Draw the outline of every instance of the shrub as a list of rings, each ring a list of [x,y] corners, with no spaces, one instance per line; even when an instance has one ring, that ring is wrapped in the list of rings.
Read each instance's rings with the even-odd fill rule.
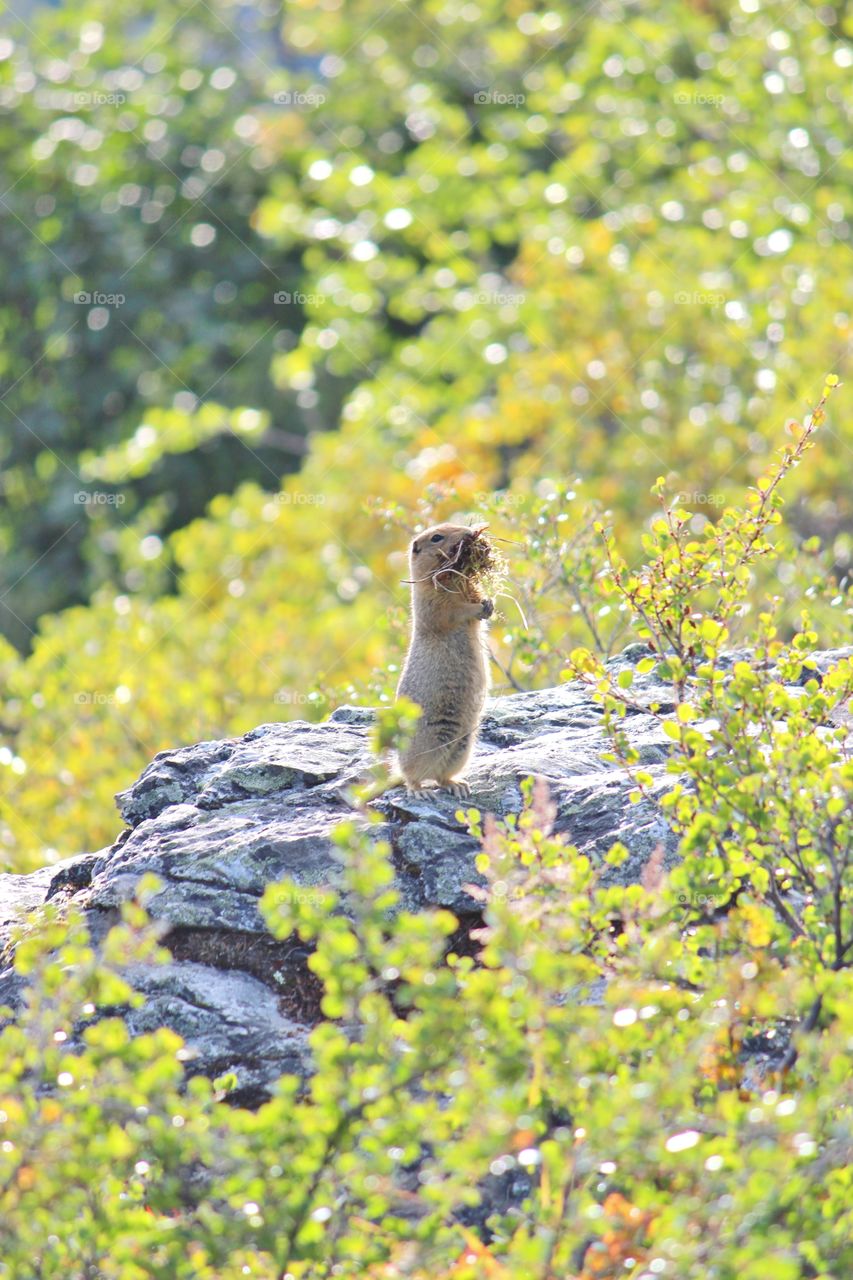
[[[257,1112],[226,1104],[232,1081],[183,1080],[183,1046],[169,1031],[131,1041],[113,1010],[133,998],[121,973],[129,960],[160,955],[140,905],[130,904],[99,955],[79,922],[48,918],[19,945],[15,968],[29,984],[26,1006],[0,1035],[0,1277],[54,1280],[231,1277],[502,1277],[506,1280],[678,1276],[680,1280],[841,1280],[853,1267],[853,1133],[848,1052],[853,1031],[852,774],[840,720],[853,685],[850,660],[816,664],[814,631],[777,641],[769,608],[753,627],[751,655],[726,652],[726,624],[747,589],[742,569],[772,557],[773,480],[701,542],[689,541],[677,512],[666,511],[644,569],[629,575],[609,542],[615,587],[644,626],[649,655],[634,666],[576,651],[571,666],[602,699],[616,762],[634,775],[637,800],[652,787],[620,729],[629,711],[659,717],[673,743],[673,784],[661,801],[680,835],[680,865],[667,877],[658,850],[637,885],[613,885],[607,873],[626,853],[616,845],[598,867],[554,833],[547,791],[529,780],[522,811],[500,823],[472,809],[462,815],[481,840],[482,916],[477,959],[448,950],[457,921],[448,911],[400,911],[388,848],[351,824],[339,827],[340,890],[305,895],[287,881],[267,888],[261,908],[275,938],[301,937],[323,990],[323,1021],[312,1033],[313,1074],[304,1082],[285,1076]],[[381,717],[378,745],[384,749],[411,724],[407,708]],[[821,419],[818,408],[803,437],[801,455]]]
[[[31,982],[29,1003],[2,1035],[0,1275],[12,1278],[187,1277],[386,1276],[389,1267],[413,1276],[595,1277],[841,1277],[852,1264],[849,1075],[844,1061],[852,1026],[849,969],[817,975],[813,960],[751,886],[728,911],[700,920],[653,864],[643,886],[606,887],[601,872],[550,832],[547,795],[528,786],[525,810],[504,825],[467,814],[483,835],[484,925],[480,959],[442,954],[456,921],[446,912],[397,914],[387,851],[345,827],[338,832],[347,914],[339,913],[334,893],[308,901],[289,884],[271,886],[263,900],[266,919],[277,938],[296,932],[315,948],[310,965],[323,984],[325,1021],[311,1036],[316,1071],[305,1085],[285,1077],[257,1113],[225,1106],[223,1090],[195,1077],[182,1087],[181,1045],[169,1031],[131,1041],[119,1018],[92,1023],[96,1009],[130,999],[119,967],[153,946],[134,906],[97,957],[79,924],[50,924],[20,947],[16,967]],[[769,1069],[742,1052],[751,1040],[791,1025],[812,1003],[817,984],[823,997],[820,1020],[798,1039],[796,1062],[771,1058]],[[488,1184],[513,1184],[508,1206],[478,1211],[479,1191]]]

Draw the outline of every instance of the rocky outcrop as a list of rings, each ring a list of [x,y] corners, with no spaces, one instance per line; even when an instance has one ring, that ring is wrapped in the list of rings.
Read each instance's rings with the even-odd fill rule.
[[[153,872],[161,884],[148,909],[162,923],[172,962],[164,967],[138,968],[129,975],[147,1002],[127,1015],[135,1032],[166,1024],[178,1030],[196,1052],[195,1068],[210,1074],[235,1071],[244,1097],[259,1095],[278,1074],[305,1068],[307,1033],[318,1017],[319,992],[301,944],[275,942],[266,931],[257,905],[266,885],[287,876],[309,891],[336,882],[340,868],[329,834],[351,812],[346,786],[364,775],[370,763],[369,732],[373,717],[369,709],[342,706],[323,725],[294,722],[262,725],[240,738],[198,744],[160,753],[117,801],[126,826],[111,847],[26,876],[0,876],[0,929],[4,932],[45,901],[73,902],[83,909],[96,938],[114,921],[118,905],[133,896],[142,876]],[[471,805],[503,817],[521,809],[521,781],[532,775],[547,781],[556,810],[556,828],[583,852],[599,861],[617,839],[629,850],[629,859],[606,874],[623,882],[638,880],[652,851],[660,845],[671,861],[677,844],[653,802],[629,803],[630,782],[624,772],[606,762],[600,710],[580,683],[495,699],[488,706],[470,773]],[[414,797],[397,788],[374,803],[384,820],[369,831],[391,843],[402,900],[408,909],[442,905],[458,914],[462,934],[479,922],[479,906],[464,886],[477,882],[476,843],[455,816],[460,802],[438,791]],[[637,711],[626,719],[627,734],[661,792],[670,784],[663,772],[672,746],[652,716]],[[631,695],[639,701],[671,703],[671,692],[648,676],[637,676]],[[0,1005],[18,997],[17,979],[8,971],[0,979]],[[635,644],[611,662],[618,669],[646,655],[645,646]],[[840,654],[820,655],[823,667]]]

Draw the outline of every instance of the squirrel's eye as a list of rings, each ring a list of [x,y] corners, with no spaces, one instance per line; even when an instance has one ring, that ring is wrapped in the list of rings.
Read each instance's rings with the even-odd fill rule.
[[[444,540],[444,535],[436,534],[431,537],[430,541],[433,543],[439,542]]]

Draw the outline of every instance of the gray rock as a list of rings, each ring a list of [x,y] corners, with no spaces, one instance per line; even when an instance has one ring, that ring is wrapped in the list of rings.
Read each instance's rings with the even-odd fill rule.
[[[29,914],[43,904],[47,897],[52,879],[56,873],[57,869],[54,865],[29,874],[16,874],[4,873],[0,874],[0,949],[5,949],[10,943],[14,930]],[[66,863],[74,863],[77,859],[68,859]]]
[[[166,966],[129,966],[127,977],[136,990],[147,998],[139,1007],[128,1011],[125,1017],[132,1035],[143,1035],[165,1025],[178,1031],[185,1040],[188,1069],[214,1078],[232,1072],[236,1075],[238,1093],[248,1099],[263,1095],[282,1073],[303,1074],[307,1060],[307,1030],[280,1012],[268,988],[256,978],[239,971],[223,971],[190,961]]]
[[[438,903],[456,912],[469,912],[476,909],[476,905],[463,886],[471,883],[484,884],[484,880],[476,870],[474,860],[479,847],[478,842],[466,834],[427,820],[415,820],[404,825],[395,842],[398,869],[403,877],[416,879],[423,905]],[[410,893],[408,905],[415,906],[414,895]]]
[[[0,944],[7,945],[16,925],[48,899],[76,903],[85,913],[97,939],[115,917],[116,908],[134,895],[143,875],[155,874],[161,886],[148,908],[161,925],[173,960],[166,966],[137,967],[130,976],[147,1001],[127,1015],[134,1032],[164,1023],[177,1029],[193,1049],[194,1069],[214,1074],[233,1069],[247,1095],[260,1094],[281,1071],[307,1071],[306,1035],[319,1016],[319,990],[306,965],[306,948],[273,940],[266,932],[257,904],[267,884],[288,877],[309,891],[339,884],[341,866],[330,835],[341,819],[354,817],[345,795],[353,781],[367,777],[374,710],[341,706],[322,724],[295,722],[262,725],[240,738],[196,744],[159,754],[117,801],[127,826],[111,847],[26,876],[0,875]],[[435,790],[412,796],[396,787],[373,803],[383,820],[364,828],[391,844],[402,904],[410,910],[443,905],[471,923],[482,909],[465,887],[482,882],[475,869],[477,846],[458,813],[469,806],[504,817],[521,809],[523,781],[531,775],[546,780],[556,811],[556,830],[599,864],[617,839],[628,848],[627,861],[604,872],[611,883],[636,883],[655,850],[671,865],[678,844],[652,800],[630,804],[631,782],[625,772],[602,758],[608,752],[599,710],[584,686],[577,682],[489,701],[469,775],[472,796],[465,802]],[[672,746],[653,717],[640,711],[625,717],[624,729],[654,781],[652,796],[668,788],[673,779],[665,770]],[[651,674],[635,675],[631,696],[641,705],[672,706],[672,693]],[[19,1000],[21,981],[8,970],[0,976],[0,1003]],[[645,645],[632,645],[612,660],[611,669],[620,670],[647,656]],[[820,672],[850,650],[816,655]]]

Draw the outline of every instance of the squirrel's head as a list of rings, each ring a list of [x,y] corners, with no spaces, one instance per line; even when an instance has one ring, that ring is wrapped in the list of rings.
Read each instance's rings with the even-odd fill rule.
[[[485,526],[472,527],[448,523],[443,523],[434,526],[417,535],[410,544],[410,565],[412,582],[423,587],[435,587],[434,575],[459,563],[465,544],[473,541]],[[453,580],[456,574],[449,572],[440,585],[446,589],[453,589]]]

